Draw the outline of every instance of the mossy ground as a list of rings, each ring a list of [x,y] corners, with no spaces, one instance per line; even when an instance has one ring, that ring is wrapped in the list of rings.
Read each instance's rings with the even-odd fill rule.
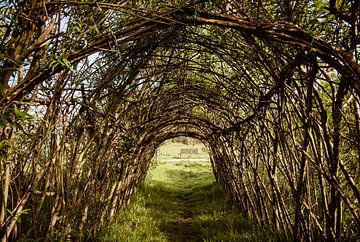
[[[252,222],[242,218],[234,207],[230,205],[223,190],[216,182],[212,173],[210,162],[186,162],[161,162],[153,165],[148,175],[146,182],[127,207],[120,211],[116,221],[100,232],[98,237],[98,241],[172,241],[278,241],[279,237],[274,234],[259,227]]]

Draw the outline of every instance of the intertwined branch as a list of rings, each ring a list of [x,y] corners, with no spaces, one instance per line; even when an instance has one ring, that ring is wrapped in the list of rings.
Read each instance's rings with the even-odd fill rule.
[[[204,1],[170,4],[166,2],[150,1],[148,5],[123,1],[94,2],[74,1],[10,1],[0,5],[1,56],[0,85],[1,235],[4,241],[27,235],[35,238],[56,239],[88,239],[115,216],[117,210],[124,206],[143,181],[157,147],[166,139],[182,135],[198,138],[209,147],[215,175],[244,215],[278,231],[288,240],[355,240],[360,227],[359,202],[360,113],[359,16],[359,3],[350,1],[338,5],[330,0],[329,6],[321,1],[316,5],[305,1],[258,1]]]

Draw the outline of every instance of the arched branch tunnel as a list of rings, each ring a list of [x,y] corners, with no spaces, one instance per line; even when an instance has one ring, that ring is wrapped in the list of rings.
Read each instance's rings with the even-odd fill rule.
[[[54,3],[45,3],[49,18],[36,33],[28,31],[28,42],[22,42],[16,30],[2,45],[15,41],[22,52],[6,51],[7,59],[1,62],[1,103],[0,150],[2,186],[1,223],[3,241],[21,236],[26,230],[34,237],[53,239],[62,231],[64,238],[88,239],[102,226],[113,218],[117,211],[125,206],[144,180],[155,151],[162,142],[172,137],[187,136],[199,139],[208,147],[215,175],[243,215],[262,225],[278,231],[288,240],[323,240],[334,241],[354,239],[359,236],[360,220],[359,208],[360,136],[360,88],[359,43],[345,49],[339,44],[338,35],[347,33],[348,26],[340,19],[336,20],[345,30],[331,34],[319,21],[317,28],[311,26],[312,17],[308,13],[321,14],[325,11],[302,3],[305,13],[300,10],[291,18],[269,3],[255,8],[245,4],[241,9],[235,1],[227,1],[226,10],[217,1],[203,1],[181,5],[162,5],[160,9],[138,8],[127,3],[82,3],[74,1]],[[42,8],[13,3],[14,10],[28,14],[30,19],[42,14]],[[57,19],[58,23],[67,25],[69,39],[63,38],[52,22]],[[93,20],[97,29],[91,25],[80,26],[80,22],[88,19],[88,13],[94,13]],[[49,35],[54,44],[39,41],[42,34]],[[351,38],[351,30],[343,39]]]

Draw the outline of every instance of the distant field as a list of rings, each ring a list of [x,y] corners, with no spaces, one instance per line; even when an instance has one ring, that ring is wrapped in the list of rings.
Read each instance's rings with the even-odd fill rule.
[[[164,161],[174,159],[209,159],[209,155],[207,150],[205,146],[202,144],[192,144],[186,145],[182,143],[176,142],[169,142],[164,144],[159,147],[155,158],[159,161]],[[197,149],[198,154],[187,154],[181,153],[181,149]]]

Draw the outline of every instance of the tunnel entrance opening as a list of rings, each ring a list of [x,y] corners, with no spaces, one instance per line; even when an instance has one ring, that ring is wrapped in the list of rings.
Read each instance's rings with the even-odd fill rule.
[[[165,162],[174,161],[209,161],[210,159],[208,148],[203,144],[200,140],[183,136],[178,137],[170,139],[163,142],[156,151],[156,154],[154,158],[157,161],[167,161]]]

